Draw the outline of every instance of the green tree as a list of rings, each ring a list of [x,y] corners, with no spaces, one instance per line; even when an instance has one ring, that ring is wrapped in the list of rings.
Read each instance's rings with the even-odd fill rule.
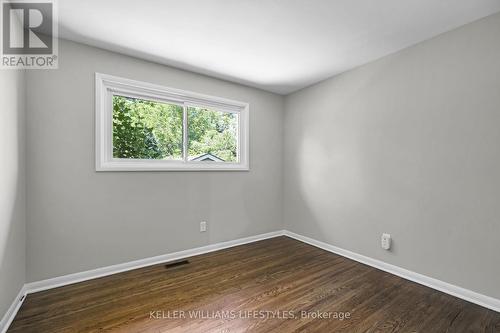
[[[114,158],[159,159],[181,159],[183,150],[183,106],[120,96],[113,96],[113,134]],[[230,113],[222,112],[196,107],[189,107],[187,111],[188,123],[188,153],[190,157],[206,153],[212,154],[226,161],[232,162],[237,161],[237,133],[238,115]]]
[[[183,107],[174,104],[170,104],[136,99],[133,107],[137,115],[139,115],[146,126],[152,129],[155,138],[162,153],[162,159],[181,159],[183,146]]]
[[[162,154],[155,137],[152,128],[144,125],[141,118],[140,114],[135,114],[129,101],[125,98],[118,96],[114,96],[113,101],[113,156],[117,158],[132,158],[155,159],[160,158]]]
[[[227,161],[233,162],[237,160],[237,115],[230,113],[220,112],[191,106],[188,110],[188,121],[189,155],[194,156],[206,153],[209,153]]]

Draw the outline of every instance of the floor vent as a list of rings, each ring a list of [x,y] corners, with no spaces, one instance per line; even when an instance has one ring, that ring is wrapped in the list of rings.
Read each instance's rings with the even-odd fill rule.
[[[167,263],[164,267],[168,269],[176,267],[183,265],[189,264],[189,261],[185,259],[184,260],[180,260]]]

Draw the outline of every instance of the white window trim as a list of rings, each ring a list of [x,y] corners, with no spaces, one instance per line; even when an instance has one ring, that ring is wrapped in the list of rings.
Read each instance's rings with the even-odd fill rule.
[[[95,133],[96,155],[96,171],[228,171],[249,170],[249,104],[242,102],[171,88],[144,82],[137,81],[104,74],[95,73]],[[198,162],[188,161],[186,157],[181,160],[118,159],[113,157],[112,126],[112,98],[113,94],[123,95],[183,105],[185,110],[187,106],[194,106],[205,107],[219,111],[235,113],[239,114],[238,141],[238,163]],[[184,153],[187,145],[186,137],[188,133],[184,127]]]

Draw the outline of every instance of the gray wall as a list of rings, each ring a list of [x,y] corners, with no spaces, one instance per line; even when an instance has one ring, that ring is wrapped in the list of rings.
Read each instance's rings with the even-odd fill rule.
[[[28,192],[27,281],[34,281],[208,244],[286,228],[316,239],[495,297],[500,297],[498,255],[500,251],[500,173],[500,111],[500,45],[497,33],[500,29],[500,14],[448,33],[291,95],[285,99],[273,94],[66,41],[60,41],[60,70],[28,72],[27,167]],[[177,172],[95,173],[94,167],[94,76],[95,71],[248,102],[251,106],[251,172]],[[381,232],[392,233],[394,249],[386,253],[379,246]],[[208,233],[199,233],[199,220],[208,220]]]
[[[371,257],[495,297],[500,298],[499,276],[500,230],[500,13],[443,35],[288,96],[285,102],[285,189],[284,214],[285,227],[295,232]],[[379,246],[382,231],[393,235],[394,251],[386,252]]]
[[[28,112],[27,130],[28,164],[27,173],[28,191],[27,280],[33,281],[205,245],[278,230],[282,228],[282,126],[284,99],[280,96],[235,84],[179,70],[67,41],[60,41],[60,66],[59,70],[31,71],[27,74]],[[250,172],[95,172],[94,143],[94,72],[104,73],[242,101],[250,103]],[[199,233],[199,223],[202,219],[208,221],[208,233]]]
[[[25,116],[25,76],[23,71],[15,70],[0,70],[0,112],[1,116],[0,127],[0,259],[0,320],[6,312],[25,282],[25,167],[25,142],[24,138]]]

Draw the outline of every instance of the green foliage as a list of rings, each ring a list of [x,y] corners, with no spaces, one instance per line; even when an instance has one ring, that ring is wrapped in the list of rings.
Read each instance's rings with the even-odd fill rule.
[[[229,113],[220,112],[199,108],[192,107],[188,109],[188,120],[189,156],[195,156],[205,153],[209,153],[227,161],[233,162],[237,161],[237,115]]]
[[[161,158],[161,151],[153,134],[153,129],[145,125],[142,120],[141,115],[134,111],[133,105],[130,101],[122,97],[115,96],[113,99],[113,156],[116,158],[130,158],[153,159]]]
[[[181,159],[183,146],[183,108],[176,105],[118,96],[113,96],[113,134],[114,158],[159,159]],[[189,107],[188,112],[188,151],[190,157],[206,153],[214,155],[224,160],[233,162],[237,161],[237,132],[238,116],[234,114],[221,112],[194,107]]]

